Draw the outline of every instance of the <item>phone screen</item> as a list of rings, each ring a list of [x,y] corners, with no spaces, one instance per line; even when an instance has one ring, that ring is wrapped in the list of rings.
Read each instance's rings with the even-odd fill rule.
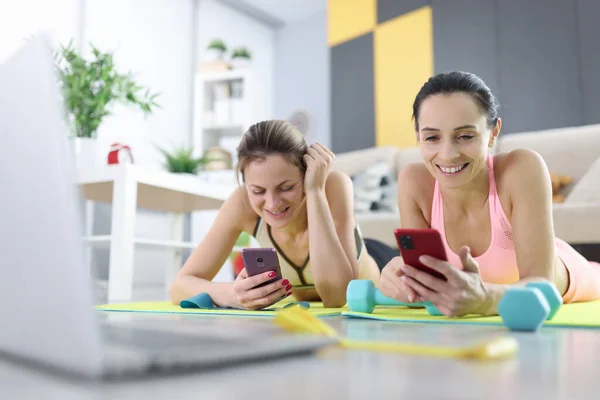
[[[275,249],[271,248],[246,248],[242,250],[242,256],[248,276],[254,276],[269,271],[275,271],[276,275],[274,278],[256,287],[260,287],[278,280],[282,278],[278,256]]]
[[[396,229],[395,234],[404,263],[427,272],[440,279],[446,280],[444,275],[422,264],[419,259],[421,255],[427,255],[442,260],[447,261],[446,251],[440,233],[434,229]]]

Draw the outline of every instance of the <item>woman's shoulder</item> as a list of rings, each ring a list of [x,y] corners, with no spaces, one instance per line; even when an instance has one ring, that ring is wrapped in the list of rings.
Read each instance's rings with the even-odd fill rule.
[[[428,225],[431,223],[430,218],[433,201],[435,184],[435,179],[422,161],[408,164],[401,169],[398,175],[397,191],[399,209],[401,217],[407,224],[411,224],[415,221],[423,221]],[[416,222],[415,223],[422,224],[422,222]]]
[[[548,173],[547,167],[545,162],[541,155],[534,150],[522,148],[513,150],[505,153],[501,153],[494,155],[494,170],[496,177],[501,177],[507,179],[520,181],[527,179],[537,177],[542,177]]]
[[[506,153],[501,153],[494,155],[494,173],[499,187],[497,191],[501,192],[508,191],[509,194],[518,191],[527,191],[540,189],[551,185],[550,180],[550,175],[545,162],[541,155],[535,151],[530,149],[516,149]]]
[[[325,196],[330,207],[333,218],[336,219],[341,215],[343,219],[352,211],[353,207],[352,203],[354,196],[354,187],[350,176],[343,172],[335,170],[331,170],[328,174],[325,183]],[[335,204],[335,208],[331,206]]]
[[[352,180],[349,175],[343,172],[336,170],[332,170],[328,173],[325,184],[325,189],[327,193],[328,197],[335,194],[342,195],[345,193],[344,190],[348,188],[352,189]],[[340,191],[344,192],[344,193],[339,193]]]
[[[427,168],[424,162],[415,162],[405,165],[399,172],[399,179],[400,177],[404,178],[404,183],[421,183],[421,181],[425,181],[433,184],[435,181],[433,177]]]
[[[399,195],[405,195],[414,199],[418,202],[422,200],[431,199],[435,184],[435,179],[427,168],[423,162],[416,162],[405,165],[399,172],[397,182]]]

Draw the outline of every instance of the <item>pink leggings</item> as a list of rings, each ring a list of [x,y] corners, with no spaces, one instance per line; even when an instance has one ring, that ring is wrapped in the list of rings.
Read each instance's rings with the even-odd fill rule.
[[[567,290],[563,296],[564,303],[582,302],[600,299],[600,264],[592,261],[588,261],[567,243],[557,237],[556,241],[556,254],[564,262],[569,274],[569,285]]]

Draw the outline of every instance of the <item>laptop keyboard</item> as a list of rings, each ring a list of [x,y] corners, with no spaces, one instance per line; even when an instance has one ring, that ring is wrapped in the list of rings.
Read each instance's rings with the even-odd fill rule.
[[[137,348],[150,349],[156,351],[166,348],[171,348],[209,347],[213,345],[217,345],[232,344],[233,340],[200,334],[194,335],[139,328],[128,326],[119,326],[108,324],[102,324],[102,334],[107,342],[122,345],[132,346]]]
[[[259,335],[253,334],[232,336],[220,329],[204,328],[185,333],[160,330],[147,327],[101,323],[100,327],[104,342],[104,352],[105,375],[109,378],[131,373],[137,374],[149,372],[168,371],[193,367],[198,369],[211,368],[228,365],[238,365],[242,362],[256,361],[312,352],[317,348],[336,342],[333,338],[290,337],[286,335]]]
[[[229,364],[236,365],[243,361],[258,360],[295,354],[303,354],[314,349],[318,346],[311,341],[290,338],[261,336],[250,339],[237,337],[221,336],[214,330],[200,331],[196,334],[163,331],[131,326],[122,326],[111,324],[100,324],[105,343],[105,373],[107,377],[117,377],[127,373],[140,373],[172,370],[194,366],[196,368],[212,368]]]

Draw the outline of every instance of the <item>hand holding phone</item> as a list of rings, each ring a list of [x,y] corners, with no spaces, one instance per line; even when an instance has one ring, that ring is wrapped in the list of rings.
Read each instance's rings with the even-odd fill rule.
[[[245,268],[241,271],[233,285],[233,291],[234,301],[243,308],[250,309],[260,309],[271,305],[291,294],[291,286],[288,280],[282,278],[279,262],[275,249],[267,248],[246,248],[242,250],[242,257],[244,262]]]
[[[444,245],[439,231],[432,229],[396,229],[394,232],[404,263],[427,272],[432,275],[445,281],[446,277],[442,274],[422,264],[419,260],[421,255],[427,255],[441,260],[448,261]]]

